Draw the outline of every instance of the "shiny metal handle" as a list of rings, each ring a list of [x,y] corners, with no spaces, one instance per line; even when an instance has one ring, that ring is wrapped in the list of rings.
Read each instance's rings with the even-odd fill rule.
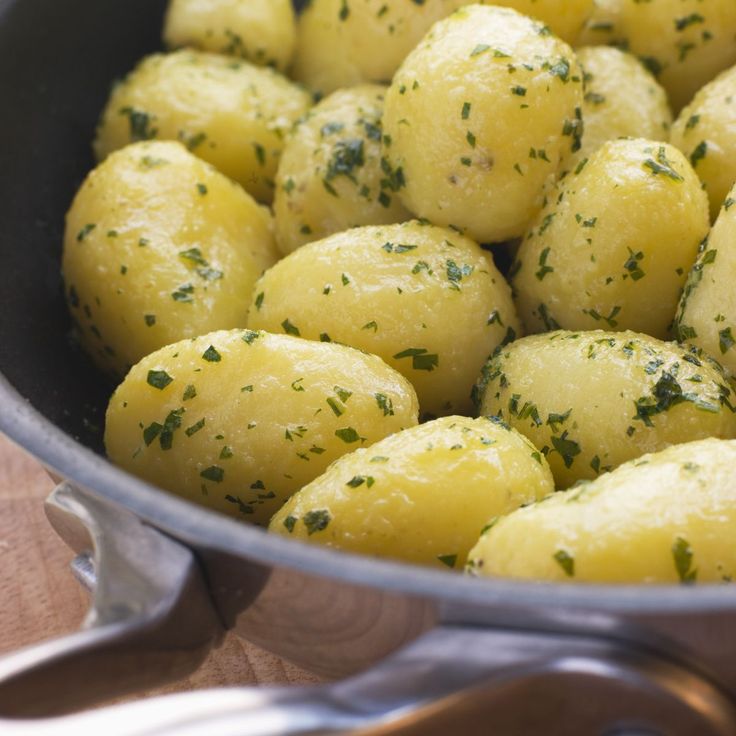
[[[716,687],[676,664],[603,641],[510,632],[445,627],[429,633],[367,673],[338,683],[314,688],[268,688],[215,690],[164,697],[66,718],[15,724],[16,736],[103,734],[107,736],[284,736],[319,733],[351,733],[363,736],[435,736],[480,734],[567,736],[574,734],[617,736],[730,736],[736,733],[736,714],[732,705]]]
[[[79,553],[73,568],[81,582],[92,588],[92,604],[80,631],[33,646],[0,659],[0,716],[33,716],[70,711],[95,704],[105,699],[165,683],[193,672],[221,637],[222,629],[191,551],[144,524],[134,516],[64,482],[57,487],[46,502],[47,517],[58,533]],[[96,577],[95,570],[105,572]]]
[[[0,660],[0,718],[0,731],[26,736],[96,734],[121,736],[266,736],[348,732],[365,736],[420,736],[485,733],[561,736],[576,734],[691,736],[733,736],[736,732],[736,709],[726,695],[704,676],[659,653],[604,638],[446,625],[429,632],[362,675],[320,687],[228,689],[175,695],[58,718],[18,721],[17,716],[39,715],[88,704],[121,689],[139,689],[193,668],[221,631],[191,552],[131,516],[84,492],[62,485],[53,495],[48,509],[53,525],[78,549],[96,549],[94,566],[101,572],[94,589],[94,604],[81,633]],[[81,577],[95,578],[87,557],[80,557]]]

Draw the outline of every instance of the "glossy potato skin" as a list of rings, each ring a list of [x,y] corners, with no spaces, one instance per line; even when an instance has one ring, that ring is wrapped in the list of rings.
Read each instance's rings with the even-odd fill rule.
[[[582,487],[553,495],[546,500],[499,519],[482,537],[470,554],[468,569],[472,574],[493,577],[508,577],[560,582],[615,583],[730,583],[736,573],[736,549],[732,542],[736,528],[736,487],[732,482],[736,453],[736,441],[709,439],[671,447],[628,463]]]
[[[304,244],[359,225],[386,224],[407,221],[411,216],[390,188],[381,167],[381,122],[386,88],[378,85],[363,85],[337,91],[316,105],[297,126],[287,141],[278,169],[274,202],[277,241],[282,253],[287,254]]]
[[[285,73],[290,63],[296,42],[296,26],[292,0],[170,0],[164,23],[163,35],[164,41],[169,48],[192,47],[207,51],[237,56],[260,66],[272,66]]]
[[[520,316],[529,333],[559,328],[585,330],[604,328],[642,332],[666,340],[686,276],[697,256],[699,245],[709,230],[708,200],[692,167],[678,150],[667,144],[636,139],[608,142],[557,184],[546,205],[526,235],[512,267],[512,283]]]
[[[665,91],[643,64],[632,55],[611,47],[595,46],[576,49],[576,54],[585,74],[585,94],[583,108],[584,130],[581,149],[576,153],[575,160],[576,164],[594,153],[603,143],[623,137],[644,138],[657,141],[668,141],[672,117]]]
[[[667,91],[673,111],[677,113],[689,102],[698,90],[722,71],[736,63],[736,3],[730,0],[651,0],[642,3],[638,0],[597,0],[595,9],[578,43],[582,45],[602,44],[617,45],[639,57]]]
[[[188,152],[182,145],[172,142],[145,142],[132,145],[114,153],[89,174],[79,190],[67,215],[62,263],[67,300],[82,345],[104,371],[118,377],[147,354],[169,343],[218,329],[245,327],[252,287],[263,271],[277,261],[271,214],[240,187]]]
[[[690,341],[718,359],[732,376],[736,375],[736,294],[734,287],[736,275],[736,185],[727,197],[718,219],[703,246],[697,261],[690,273],[680,302],[674,328],[679,339]]]
[[[700,89],[690,104],[684,108],[673,126],[672,141],[690,160],[699,176],[709,197],[712,220],[716,218],[736,179],[736,65]]]
[[[342,458],[292,498],[273,518],[268,530],[288,537],[346,550],[438,567],[462,567],[481,529],[491,518],[506,514],[522,505],[540,499],[553,490],[552,475],[543,457],[523,436],[500,423],[486,418],[473,419],[455,416],[436,420],[391,436],[366,449],[360,449]]]
[[[137,363],[113,395],[106,414],[105,444],[110,459],[126,470],[194,502],[256,524],[265,524],[291,494],[321,474],[333,460],[358,447],[366,446],[417,422],[417,400],[409,383],[379,359],[343,346],[321,344],[267,333],[237,330],[217,332],[165,347]]]
[[[384,151],[389,177],[407,209],[437,225],[457,227],[480,242],[497,242],[520,236],[542,207],[545,189],[552,185],[559,170],[581,143],[583,89],[582,72],[571,49],[540,24],[507,8],[467,6],[434,26],[397,72],[386,96],[384,119]]]
[[[311,0],[298,20],[297,44],[293,67],[295,78],[314,91],[326,95],[336,90],[368,82],[389,83],[400,64],[435,22],[447,16],[461,4],[460,0],[425,0],[421,4],[404,0],[362,0],[348,3],[343,0]]]
[[[402,62],[434,24],[465,5],[473,4],[473,0],[426,0],[410,2],[406,0],[361,0],[347,3],[342,0],[311,0],[298,22],[297,50],[292,70],[297,79],[321,94],[328,94],[338,89],[368,82],[389,83]],[[485,0],[482,4],[509,7],[548,24],[552,31],[570,44],[575,42],[593,9],[593,0],[566,0],[562,4],[557,0]]]
[[[285,137],[295,121],[311,107],[311,96],[277,72],[222,55],[187,50],[166,54],[157,54],[144,58],[123,81],[114,87],[99,122],[94,148],[99,160],[131,142],[150,139],[181,141],[195,154],[241,185],[259,201],[270,203],[273,196],[274,180]]]
[[[416,388],[423,414],[436,415],[472,412],[470,393],[482,365],[496,346],[519,335],[519,325],[507,283],[493,264],[491,256],[471,240],[452,231],[412,221],[401,225],[356,228],[304,246],[285,258],[263,276],[256,285],[248,323],[251,328],[296,334],[307,339],[339,342],[376,354],[411,381]]]
[[[588,0],[543,0],[486,0],[481,4],[502,6],[512,8],[521,13],[539,20],[548,25],[552,32],[571,45],[576,43],[594,9],[594,0]]]
[[[656,452],[671,445],[709,437],[729,439],[736,436],[736,420],[732,390],[721,366],[694,347],[662,342],[634,332],[556,332],[523,338],[497,351],[485,367],[475,394],[482,415],[497,415],[531,440],[547,457],[558,487],[564,489],[581,480],[589,480],[647,452]]]

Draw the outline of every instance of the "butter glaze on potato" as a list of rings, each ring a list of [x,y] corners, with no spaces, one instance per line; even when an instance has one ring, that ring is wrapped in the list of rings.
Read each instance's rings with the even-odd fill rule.
[[[105,445],[111,461],[132,473],[199,504],[257,524],[265,524],[290,495],[320,475],[334,459],[357,448],[366,447],[388,435],[417,424],[417,400],[410,383],[376,357],[344,346],[316,343],[291,337],[251,331],[238,330],[217,332],[170,345],[150,355],[134,366],[112,397],[106,415]]]
[[[729,583],[736,574],[736,547],[732,542],[736,528],[736,487],[732,481],[736,455],[736,442],[707,439],[668,448],[658,453],[645,455],[581,487],[552,495],[540,502],[495,520],[469,555],[468,571],[475,575],[563,582],[612,583]]]
[[[359,225],[398,223],[412,218],[390,187],[381,166],[382,117],[386,88],[378,85],[364,85],[337,91],[319,103],[301,120],[287,140],[277,173],[274,206],[277,242],[282,253],[287,254],[304,244]]]
[[[673,126],[672,141],[691,161],[709,196],[712,220],[716,218],[736,180],[736,65],[700,89],[690,104],[683,110]]]
[[[297,79],[321,94],[328,94],[338,89],[368,82],[389,83],[400,65],[435,23],[463,6],[472,4],[472,0],[359,0],[311,0],[299,19],[297,49],[292,70]],[[556,34],[571,44],[575,42],[593,9],[593,0],[512,0],[486,1],[481,4],[509,7],[542,21]]]
[[[490,255],[468,238],[450,230],[413,221],[399,225],[356,228],[301,247],[266,272],[256,286],[248,320],[248,327],[296,335],[309,339],[342,343],[376,354],[411,381],[417,391],[423,413],[433,415],[472,412],[471,389],[487,357],[500,343],[513,339],[520,330],[508,285],[496,268]]]
[[[288,68],[293,55],[296,39],[296,26],[292,0],[170,0],[164,23],[163,38],[168,48],[192,47],[202,50],[240,57],[260,66],[272,66],[283,72]]]
[[[115,152],[89,174],[77,193],[67,216],[62,263],[67,300],[82,345],[104,371],[119,377],[144,356],[169,343],[218,329],[244,327],[253,286],[263,271],[277,261],[271,214],[241,188],[175,142],[142,142]]]
[[[346,455],[293,497],[273,518],[268,530],[285,536],[341,549],[438,567],[463,568],[469,550],[488,520],[540,499],[553,490],[552,475],[546,462],[534,446],[520,434],[498,422],[484,417],[477,419],[454,416],[436,420],[391,436],[368,448]]]
[[[669,141],[672,116],[665,91],[643,64],[633,55],[612,47],[596,46],[576,49],[577,58],[584,70],[585,92],[583,108],[584,130],[581,149],[575,155],[575,165],[595,152],[605,142],[624,137],[643,138],[656,141]]]
[[[589,480],[647,452],[655,452],[672,445],[709,437],[730,438],[736,437],[736,419],[733,392],[721,366],[697,348],[670,343],[632,332],[556,332],[523,338],[496,351],[484,369],[475,394],[482,415],[497,415],[530,439],[546,455],[559,488],[567,488],[580,480]]]
[[[697,91],[719,73],[736,63],[736,3],[730,0],[655,0],[597,0],[595,9],[578,43],[582,45],[602,44],[617,45],[639,57],[667,91],[673,110],[676,114],[689,102]]]
[[[232,57],[190,50],[182,50],[168,54],[155,54],[144,58],[126,78],[114,87],[99,122],[94,148],[99,160],[129,143],[144,140],[179,140],[192,152],[241,185],[259,201],[270,203],[273,197],[274,179],[286,135],[296,120],[311,107],[311,95],[272,69],[262,68]]]
[[[697,261],[691,270],[680,303],[674,327],[679,339],[690,341],[718,359],[733,377],[736,373],[736,292],[733,287],[736,282],[736,185],[724,201],[721,213],[707,239],[703,244]]]
[[[418,3],[401,0],[362,0],[356,3],[343,0],[311,0],[298,19],[296,52],[292,69],[296,79],[314,91],[326,95],[336,90],[368,82],[389,83],[400,64],[435,22],[445,17],[462,3],[457,0],[428,0]]]
[[[569,157],[579,148],[582,134],[583,73],[571,48],[551,34],[548,28],[510,9],[474,5],[463,8],[434,26],[397,71],[386,97],[384,120],[384,150],[386,174],[407,209],[437,225],[456,227],[480,242],[497,242],[520,236],[543,206],[544,195]]]
[[[666,340],[688,272],[697,257],[698,247],[709,231],[708,202],[697,176],[681,152],[667,144],[637,139],[609,141],[557,183],[544,208],[525,236],[511,270],[515,300],[522,320],[528,332],[541,332],[553,329],[630,329]]]

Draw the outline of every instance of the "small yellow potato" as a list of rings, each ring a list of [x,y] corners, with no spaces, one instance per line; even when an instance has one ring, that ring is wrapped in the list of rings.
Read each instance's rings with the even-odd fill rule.
[[[687,340],[717,358],[732,376],[736,375],[736,292],[733,287],[736,282],[736,185],[727,197],[720,215],[703,246],[700,254],[688,277],[675,322],[675,330],[679,340]]]
[[[255,286],[248,327],[296,335],[309,339],[344,343],[379,356],[413,383],[423,412],[433,416],[472,412],[471,389],[486,359],[499,343],[511,341],[520,332],[509,286],[494,265],[491,256],[471,240],[452,231],[413,221],[401,225],[360,227],[302,247],[265,273]]]
[[[295,121],[308,110],[312,100],[307,93],[276,72],[225,56],[188,50],[166,54],[157,54],[147,57],[119,84],[114,87],[99,122],[94,149],[99,160],[131,142],[154,139],[181,141],[194,153],[240,184],[259,201],[270,202],[273,196],[274,180],[285,137]]]
[[[337,91],[314,107],[297,126],[287,142],[277,171],[274,205],[277,241],[282,252],[287,255],[302,245],[355,226],[403,222],[411,217],[392,191],[381,167],[381,121],[386,88],[378,85],[365,85],[349,89]]]
[[[576,153],[576,163],[590,156],[605,142],[623,137],[637,137],[660,141],[668,141],[672,117],[668,104],[666,93],[647,69],[632,55],[611,47],[595,46],[575,50],[583,70],[586,90],[583,107],[584,131],[581,150]]]
[[[284,72],[288,67],[293,54],[296,40],[296,24],[291,0],[170,0],[164,23],[163,36],[168,48],[191,47],[240,57],[260,66],[272,66]]]
[[[512,269],[512,283],[521,319],[529,333],[561,328],[583,330],[605,328],[623,330],[630,329],[666,340],[688,272],[697,257],[698,246],[709,230],[708,203],[697,176],[681,152],[668,144],[630,139],[607,142],[560,182],[523,241]]]
[[[238,330],[216,332],[168,346],[139,361],[113,395],[106,414],[105,446],[112,461],[128,471],[196,503],[257,524],[265,524],[290,495],[323,473],[329,464],[343,455],[417,423],[417,400],[411,384],[377,358],[341,345],[321,344],[281,335]]]
[[[402,0],[310,0],[298,21],[297,45],[293,67],[293,73],[296,79],[314,91],[326,95],[338,89],[368,82],[389,83],[400,64],[435,22],[445,17],[462,4],[462,0],[425,0],[419,3]]]
[[[576,43],[594,9],[594,0],[542,0],[484,0],[483,4],[510,7],[521,13],[539,20],[548,25],[552,32],[571,45]]]
[[[673,110],[677,113],[689,102],[697,91],[722,71],[736,63],[736,2],[732,0],[633,0],[597,0],[595,9],[578,43],[584,45],[600,43],[617,45],[638,56],[666,90]]]
[[[499,421],[484,417],[477,419],[453,416],[439,419],[388,437],[367,449],[360,449],[341,458],[318,478],[294,495],[272,520],[268,530],[289,537],[351,551],[438,567],[462,568],[485,523],[544,497],[555,489],[547,462],[528,440]]]
[[[141,142],[115,152],[86,177],[67,214],[62,263],[67,299],[81,343],[104,371],[120,376],[147,354],[171,342],[219,329],[244,327],[253,286],[263,271],[277,261],[271,214],[241,188],[175,142]]]
[[[610,583],[681,583],[685,584],[731,582],[736,574],[736,546],[732,543],[736,529],[736,487],[733,482],[733,469],[736,462],[736,441],[707,439],[669,448],[628,463],[597,480],[501,517],[489,526],[471,552],[467,570],[473,575],[565,582]]]
[[[293,66],[294,77],[316,92],[327,94],[337,89],[367,82],[389,83],[403,61],[422,39],[434,23],[445,18],[458,8],[471,4],[473,0],[337,0],[310,0],[298,23],[297,49]],[[482,4],[509,7],[548,24],[551,30],[571,45],[575,42],[593,8],[593,0],[566,0],[562,4],[557,0],[486,0]]]
[[[460,228],[479,242],[497,242],[520,236],[542,207],[545,189],[553,184],[559,169],[581,145],[583,92],[582,72],[570,47],[552,35],[544,26],[510,9],[472,5],[437,23],[399,69],[387,94],[384,117],[384,151],[387,177],[408,209],[435,224]]]
[[[720,365],[695,347],[666,343],[634,332],[556,332],[521,339],[496,351],[483,370],[474,394],[482,415],[496,415],[529,438],[546,455],[559,488],[567,488],[579,480],[589,480],[647,452],[656,452],[671,445],[709,437],[732,438],[736,436],[736,417],[729,384]]]
[[[703,183],[705,189],[709,196],[712,220],[715,220],[731,188],[736,181],[736,65],[701,89],[696,95],[691,104],[684,108],[673,127],[672,141],[690,160]]]

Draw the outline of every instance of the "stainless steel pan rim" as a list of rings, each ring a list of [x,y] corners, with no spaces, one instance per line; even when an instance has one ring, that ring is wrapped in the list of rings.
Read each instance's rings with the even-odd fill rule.
[[[646,613],[667,609],[683,614],[736,610],[736,587],[725,585],[675,586],[550,584],[508,580],[470,579],[459,575],[327,549],[282,538],[194,505],[122,471],[63,432],[30,405],[0,373],[0,430],[58,474],[128,509],[146,522],[188,544],[247,557],[254,561],[351,583],[437,599],[460,600],[468,604],[493,605],[510,603],[531,607],[593,608],[611,613]]]

